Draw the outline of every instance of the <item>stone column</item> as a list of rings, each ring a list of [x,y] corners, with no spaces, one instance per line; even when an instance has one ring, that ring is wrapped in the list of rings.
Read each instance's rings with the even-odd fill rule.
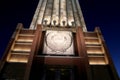
[[[78,11],[79,19],[80,17],[81,26],[83,30],[83,31],[87,31],[86,25],[84,19],[80,5],[79,1],[77,0],[75,0],[76,2],[77,7]]]
[[[74,15],[75,23],[76,26],[81,26],[79,18],[77,9],[76,5],[75,0],[72,0],[73,11]]]
[[[30,29],[35,29],[36,28],[38,16],[42,5],[43,0],[40,0],[38,4],[37,8],[33,17],[33,19],[30,26]]]
[[[45,14],[44,15],[43,24],[48,25],[50,25],[51,21],[51,17],[53,8],[53,2],[55,1],[51,0],[48,0],[46,7]]]
[[[67,21],[66,8],[66,0],[60,0],[60,26],[62,26],[62,27],[67,25]]]
[[[52,18],[52,22],[51,20],[52,25],[58,25],[59,23],[59,0],[54,0],[53,11]]]
[[[43,0],[39,14],[37,24],[42,24],[42,22],[45,10],[46,6],[47,0]]]
[[[67,14],[68,26],[73,26],[74,22],[74,19],[72,6],[71,0],[67,0]]]

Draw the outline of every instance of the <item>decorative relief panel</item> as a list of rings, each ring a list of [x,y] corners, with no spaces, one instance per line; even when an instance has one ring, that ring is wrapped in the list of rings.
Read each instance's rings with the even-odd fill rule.
[[[66,55],[73,55],[74,54],[73,41],[72,33],[68,31],[55,31],[50,30],[46,31],[46,33],[44,43],[44,48],[43,53],[46,54],[51,54]]]

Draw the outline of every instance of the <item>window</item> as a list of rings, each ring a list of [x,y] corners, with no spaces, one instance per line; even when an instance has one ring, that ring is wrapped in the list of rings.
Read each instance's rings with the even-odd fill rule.
[[[46,69],[45,69],[43,78],[41,79],[44,80],[75,80],[74,77],[74,70],[71,68],[48,68]]]

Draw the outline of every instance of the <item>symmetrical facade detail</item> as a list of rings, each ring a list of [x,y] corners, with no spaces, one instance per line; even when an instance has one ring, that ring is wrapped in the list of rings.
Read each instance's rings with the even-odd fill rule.
[[[40,0],[37,7],[35,14],[31,23],[30,28],[24,28],[22,24],[20,23],[18,24],[16,29],[11,38],[4,54],[0,62],[0,80],[119,80],[118,76],[116,72],[112,61],[108,51],[106,45],[99,27],[96,27],[94,31],[87,31],[83,16],[81,10],[78,0]]]
[[[30,27],[30,29],[36,29],[38,23],[39,24],[45,25],[50,27],[52,26],[63,27],[74,27],[81,26],[83,29],[83,31],[87,31],[83,16],[81,10],[81,8],[80,8],[78,0],[40,0],[39,4],[37,8],[31,24]]]

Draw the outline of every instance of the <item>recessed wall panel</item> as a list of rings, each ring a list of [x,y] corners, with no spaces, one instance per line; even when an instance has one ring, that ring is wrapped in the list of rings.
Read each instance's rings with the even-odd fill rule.
[[[73,41],[73,37],[71,32],[67,31],[56,31],[48,30],[45,35],[44,46],[44,48],[43,53],[46,54],[55,54],[58,55],[56,54],[61,55],[73,55],[74,54]]]

